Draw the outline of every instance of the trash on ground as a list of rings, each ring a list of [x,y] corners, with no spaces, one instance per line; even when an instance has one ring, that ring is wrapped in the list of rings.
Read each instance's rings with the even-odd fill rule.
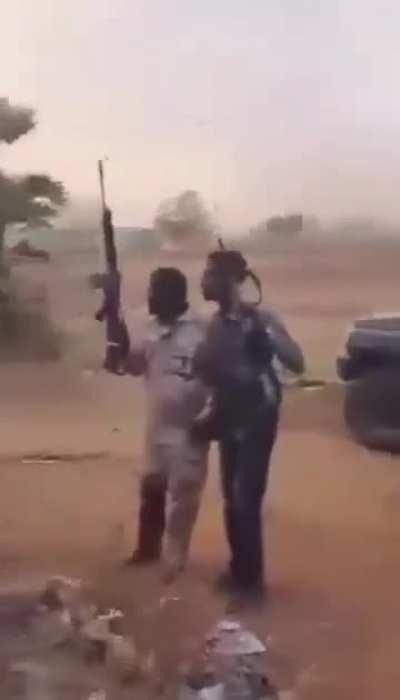
[[[32,591],[7,590],[0,601],[0,698],[26,698],[44,700],[59,698],[85,698],[89,700],[107,700],[109,692],[113,698],[121,685],[143,679],[150,683],[156,665],[150,659],[146,676],[133,637],[119,635],[120,622],[124,614],[119,610],[99,611],[81,581],[60,576],[55,576],[49,579],[41,591],[36,588]],[[96,662],[96,666],[88,666],[88,661]]]
[[[53,576],[48,581],[44,592],[41,598],[41,602],[50,609],[58,609],[67,606],[72,602],[77,600],[81,594],[82,584],[80,580],[76,579],[72,579],[62,576]]]
[[[166,605],[170,603],[174,603],[183,601],[183,598],[182,598],[178,596],[164,596],[160,598],[160,608],[162,608],[166,606]]]
[[[49,648],[61,645],[67,642],[73,638],[74,633],[71,616],[67,609],[55,610],[41,609],[33,619],[31,626],[31,635],[32,644],[40,648]]]
[[[221,619],[207,638],[200,657],[196,659],[185,675],[184,681],[181,689],[181,700],[262,700],[278,700],[278,692],[267,677],[265,670],[265,659],[267,648],[253,633],[245,628],[237,621],[229,619]]]
[[[67,610],[70,616],[72,625],[78,629],[86,625],[96,617],[97,613],[97,607],[92,603],[89,592],[85,588],[80,580],[76,579],[72,579],[62,576],[55,576],[48,580],[45,590],[40,599],[41,605],[50,610]]]
[[[222,655],[243,655],[262,654],[266,652],[266,647],[254,634],[242,627],[240,623],[229,620],[222,620],[216,626],[212,633],[207,639],[208,644],[212,646],[214,653]]]
[[[91,693],[87,699],[88,700],[107,700],[107,695],[105,690],[100,689]]]
[[[129,637],[113,634],[111,634],[107,641],[106,662],[106,666],[109,672],[116,678],[124,683],[134,681],[139,676],[140,668],[136,646],[133,640]]]
[[[102,641],[106,641],[111,633],[113,632],[113,624],[117,621],[123,619],[123,614],[120,610],[112,609],[104,614],[98,614],[88,621],[81,630],[82,636],[88,639]]]

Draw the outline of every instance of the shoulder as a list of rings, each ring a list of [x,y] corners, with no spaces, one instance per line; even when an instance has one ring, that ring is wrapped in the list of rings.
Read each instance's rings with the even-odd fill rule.
[[[261,321],[264,325],[277,325],[282,326],[283,322],[279,314],[279,313],[267,306],[263,306],[258,309],[258,314]]]
[[[207,328],[207,323],[206,319],[196,312],[191,311],[186,313],[184,317],[179,323],[177,329],[180,338],[184,338],[189,344],[193,342],[194,343],[200,342],[204,338]]]
[[[195,327],[204,328],[207,324],[207,320],[205,316],[194,310],[190,309],[185,315],[184,319],[186,323]]]
[[[249,303],[243,303],[241,306],[241,315],[243,319],[251,319],[264,325],[268,325],[273,324],[279,322],[279,315],[267,306],[256,306]]]
[[[149,317],[148,314],[142,313],[129,313],[125,318],[128,330],[131,340],[131,346],[134,351],[143,351],[157,341],[160,332],[159,325],[155,319]]]

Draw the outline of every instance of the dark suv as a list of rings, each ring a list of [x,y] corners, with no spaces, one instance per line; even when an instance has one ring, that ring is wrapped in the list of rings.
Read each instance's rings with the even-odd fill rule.
[[[338,376],[345,382],[345,420],[348,427],[359,442],[371,448],[400,453],[400,313],[399,315],[375,317],[355,321],[354,325],[349,334],[346,345],[346,355],[338,358],[337,363]]]

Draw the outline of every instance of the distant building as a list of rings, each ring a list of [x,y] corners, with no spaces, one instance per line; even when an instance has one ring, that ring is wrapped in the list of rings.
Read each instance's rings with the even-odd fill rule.
[[[303,214],[292,214],[294,215],[280,216],[275,216],[268,219],[267,218],[266,227],[268,233],[277,234],[283,234],[294,235],[303,232]]]

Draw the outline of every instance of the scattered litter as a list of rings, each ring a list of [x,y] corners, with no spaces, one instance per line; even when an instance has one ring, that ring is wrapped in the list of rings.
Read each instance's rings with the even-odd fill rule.
[[[114,634],[110,634],[107,642],[106,665],[111,674],[123,682],[130,682],[136,679],[139,674],[139,667],[137,651],[134,641],[130,638]]]
[[[61,645],[72,639],[74,633],[71,616],[68,610],[51,610],[44,608],[40,610],[32,621],[30,632],[30,636],[34,645],[40,648],[49,648]]]
[[[91,693],[87,699],[88,700],[107,700],[107,695],[105,690],[100,689]]]
[[[47,583],[45,590],[41,597],[41,603],[51,609],[59,609],[67,606],[74,602],[80,597],[82,589],[82,584],[80,580],[69,578],[59,575],[50,578]]]
[[[0,621],[0,640],[3,654],[0,658],[0,698],[28,697],[34,700],[49,700],[56,697],[78,697],[88,700],[106,700],[109,692],[117,692],[118,685],[134,682],[140,678],[150,685],[158,681],[154,653],[145,658],[139,656],[133,638],[118,633],[123,613],[116,608],[100,613],[90,598],[88,591],[81,581],[60,576],[52,576],[40,592],[37,588],[28,594],[23,590],[20,602],[11,597],[11,607],[6,596],[5,601],[0,600],[4,614]],[[84,662],[94,661],[102,665],[97,668],[88,668]],[[16,596],[14,589],[7,596]]]
[[[97,613],[97,607],[88,599],[88,593],[85,589],[81,581],[77,579],[72,579],[62,576],[53,576],[47,583],[45,590],[40,599],[40,604],[49,610],[67,610],[70,616],[72,624],[79,629],[94,619]]]
[[[205,685],[197,690],[194,688],[186,684],[182,686],[179,698],[179,700],[224,700],[225,695],[224,694],[225,691],[223,683],[218,683],[210,686]]]
[[[32,597],[33,615],[27,630],[30,645],[29,650],[20,661],[9,666],[11,684],[27,687],[29,697],[44,700],[55,697],[58,688],[70,687],[86,700],[111,700],[107,695],[120,685],[142,681],[157,694],[165,690],[154,650],[146,656],[139,654],[133,637],[120,633],[120,623],[124,614],[116,608],[100,613],[88,595],[88,591],[82,581],[54,575],[47,582],[43,592]],[[270,638],[265,644],[238,621],[224,618],[217,623],[191,661],[181,668],[182,681],[178,700],[296,700],[292,690],[278,691],[272,683],[267,672],[267,658],[271,651]],[[311,667],[300,677],[300,687],[314,686],[319,681],[315,666]],[[160,607],[182,601],[180,596],[166,596],[160,600]],[[83,661],[100,663],[98,668],[88,668]],[[41,655],[39,664],[37,652],[50,651],[50,656]],[[62,645],[55,655],[51,647]],[[5,687],[0,681],[0,697]]]
[[[101,616],[100,617],[96,617],[85,625],[82,627],[81,634],[84,639],[95,642],[99,641],[103,642],[107,642],[110,634],[110,625],[108,619]]]
[[[210,637],[208,637],[208,643],[213,646],[214,653],[227,656],[261,654],[267,651],[264,644],[259,641],[256,636],[242,627],[240,623],[228,620],[221,620],[217,625]]]
[[[222,700],[225,696],[225,692],[224,685],[221,683],[208,687],[202,688],[199,692],[199,700]]]
[[[182,598],[178,596],[164,596],[160,598],[160,608],[162,608],[166,606],[166,605],[170,603],[174,603],[183,601],[183,598]]]
[[[201,658],[196,659],[185,676],[181,691],[181,700],[278,700],[278,692],[267,677],[265,670],[265,659],[267,648],[253,633],[246,629],[237,621],[230,619],[222,619],[207,637]]]
[[[83,637],[91,641],[107,641],[112,631],[112,625],[114,622],[123,618],[123,614],[120,610],[112,609],[106,613],[98,615],[92,619],[85,625],[82,628],[81,633]]]

